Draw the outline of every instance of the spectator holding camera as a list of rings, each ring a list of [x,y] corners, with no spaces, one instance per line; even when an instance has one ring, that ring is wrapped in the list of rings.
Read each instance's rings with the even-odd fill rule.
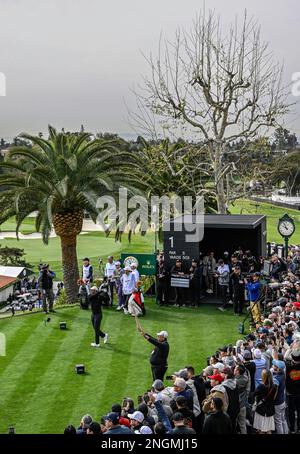
[[[56,276],[54,272],[50,270],[49,264],[45,264],[41,267],[38,278],[38,282],[39,288],[42,294],[43,309],[45,313],[48,313],[48,306],[49,308],[49,312],[56,312],[53,308],[54,301],[53,284],[53,280]]]
[[[260,323],[261,318],[260,313],[260,305],[259,300],[261,292],[260,276],[260,272],[256,272],[252,274],[250,281],[249,281],[245,278],[244,283],[245,281],[245,286],[248,292],[248,298],[250,302],[250,309],[254,324],[259,323]]]
[[[239,266],[235,266],[230,276],[231,287],[232,289],[233,302],[234,314],[237,315],[242,315],[243,311],[243,308],[245,300],[245,285],[244,281],[242,277],[241,269]]]

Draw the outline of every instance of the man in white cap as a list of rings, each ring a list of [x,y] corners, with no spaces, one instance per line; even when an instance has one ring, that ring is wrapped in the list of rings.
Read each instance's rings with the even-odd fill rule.
[[[130,267],[132,272],[133,277],[134,276],[136,284],[139,281],[140,277],[139,270],[138,272],[136,263],[133,262]]]
[[[146,333],[143,329],[139,323],[138,329],[142,336],[149,342],[155,346],[154,350],[151,352],[150,361],[151,368],[152,372],[153,380],[164,380],[164,376],[166,372],[168,367],[168,363],[167,363],[169,352],[168,335],[168,331],[162,331],[157,333],[157,339]]]
[[[116,286],[115,282],[116,274],[116,265],[115,265],[113,256],[108,256],[108,260],[105,266],[105,276],[107,280],[109,286],[110,294],[110,305],[113,306],[113,297],[114,289]]]
[[[132,275],[131,268],[127,265],[124,269],[124,274],[120,277],[121,281],[122,287],[124,305],[123,309],[125,314],[128,314],[128,301],[131,295],[134,290],[136,285],[134,276]]]
[[[144,417],[143,413],[139,411],[135,411],[135,412],[131,414],[127,414],[130,419],[131,428],[135,434],[139,434],[142,433],[141,430],[144,427],[143,422],[145,418]]]

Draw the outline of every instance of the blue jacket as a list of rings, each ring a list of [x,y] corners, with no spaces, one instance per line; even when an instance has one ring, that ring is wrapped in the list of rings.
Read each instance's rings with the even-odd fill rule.
[[[249,300],[252,302],[254,302],[258,300],[260,293],[260,288],[261,286],[259,281],[255,282],[246,284],[246,286],[248,293]]]
[[[265,369],[267,368],[267,364],[265,359],[263,357],[259,359],[257,358],[251,361],[255,363],[256,367],[254,379],[255,381],[255,388],[257,388],[261,383],[262,385],[262,377],[261,377],[263,369]]]
[[[281,373],[273,373],[273,376],[274,382],[278,385],[278,389],[276,397],[274,403],[275,405],[279,405],[285,402],[285,384],[286,380],[285,376],[285,372]]]

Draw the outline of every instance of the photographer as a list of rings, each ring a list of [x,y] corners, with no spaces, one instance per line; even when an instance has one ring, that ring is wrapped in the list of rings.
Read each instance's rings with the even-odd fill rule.
[[[203,267],[202,263],[200,266],[198,259],[193,259],[192,261],[192,265],[189,271],[190,277],[190,294],[192,305],[193,307],[198,306],[199,308],[201,295],[202,277],[203,271]]]
[[[280,280],[281,272],[282,274],[285,270],[286,272],[286,265],[275,253],[271,258],[271,268],[270,275],[271,279],[276,280],[276,281]]]
[[[245,301],[245,284],[243,278],[242,279],[241,269],[238,265],[233,268],[233,271],[230,276],[230,280],[232,288],[233,294],[233,300],[234,314],[237,315],[242,315],[244,303]]]
[[[247,288],[250,305],[250,309],[254,324],[259,323],[260,323],[261,316],[260,315],[260,308],[259,299],[261,292],[260,273],[256,272],[251,276],[251,278],[250,283],[246,278],[244,279],[246,290]]]
[[[49,307],[49,312],[55,312],[53,308],[54,301],[53,284],[53,280],[56,276],[54,272],[49,269],[49,264],[45,264],[41,266],[38,278],[38,286],[42,293],[43,309],[45,313],[48,313],[48,309],[47,302]]]
[[[160,306],[167,305],[168,305],[168,295],[169,277],[166,268],[164,260],[164,256],[161,254],[159,257],[157,265],[156,279],[157,287],[156,286],[157,292],[157,302]]]

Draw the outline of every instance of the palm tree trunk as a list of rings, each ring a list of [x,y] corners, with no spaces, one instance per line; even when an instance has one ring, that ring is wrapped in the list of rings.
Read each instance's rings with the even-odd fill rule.
[[[71,304],[77,301],[78,288],[77,281],[79,278],[79,274],[77,258],[77,251],[76,247],[77,241],[77,235],[73,234],[75,235],[60,236],[61,243],[62,257],[63,279],[68,303]]]

